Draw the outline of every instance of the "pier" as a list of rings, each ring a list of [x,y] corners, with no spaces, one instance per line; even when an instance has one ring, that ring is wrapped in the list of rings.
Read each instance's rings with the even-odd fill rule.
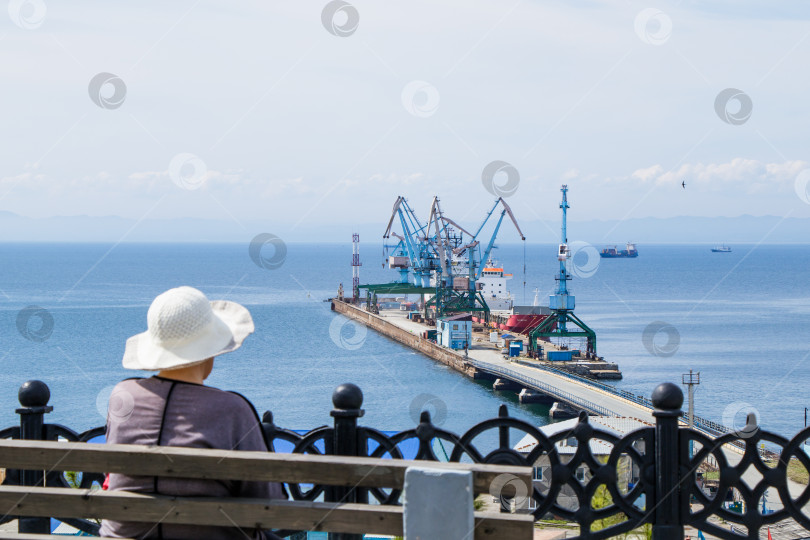
[[[576,375],[543,368],[539,362],[527,360],[513,361],[504,358],[498,349],[483,343],[476,343],[465,353],[443,347],[422,336],[427,326],[407,319],[405,311],[383,311],[379,314],[370,313],[348,303],[333,298],[332,309],[363,324],[440,362],[473,379],[501,380],[503,385],[508,381],[516,394],[524,388],[563,403],[577,410],[584,410],[592,414],[608,416],[628,416],[652,423],[654,419],[648,401],[636,401],[611,392]]]
[[[336,298],[331,300],[331,309],[359,322],[473,379],[492,381],[500,380],[502,385],[508,385],[512,392],[521,393],[534,403],[552,403],[556,401],[577,411],[582,410],[594,415],[634,417],[645,422],[654,423],[653,404],[649,398],[616,388],[603,382],[587,378],[533,359],[523,357],[505,358],[499,348],[482,341],[475,341],[466,353],[441,346],[423,335],[430,328],[425,325],[408,319],[406,313],[398,310],[383,310],[378,314],[371,313],[349,303]],[[695,428],[713,437],[730,432],[727,427],[695,415]],[[686,423],[685,414],[680,423]]]

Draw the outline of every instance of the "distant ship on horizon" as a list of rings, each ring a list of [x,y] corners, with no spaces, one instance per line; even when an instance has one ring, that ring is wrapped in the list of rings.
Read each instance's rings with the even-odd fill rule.
[[[605,258],[634,258],[638,257],[638,252],[634,243],[628,242],[627,241],[625,249],[619,250],[614,246],[604,248],[600,253],[600,257]]]
[[[717,253],[729,253],[732,251],[730,247],[724,244],[723,245],[712,248],[711,251]]]

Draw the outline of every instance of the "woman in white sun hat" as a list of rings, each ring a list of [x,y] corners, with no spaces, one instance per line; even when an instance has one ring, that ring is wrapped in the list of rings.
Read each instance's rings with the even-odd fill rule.
[[[157,372],[153,377],[125,380],[117,385],[110,396],[106,437],[108,443],[227,449],[250,451],[268,451],[256,410],[243,396],[202,385],[213,369],[214,357],[236,350],[255,329],[249,311],[237,303],[226,301],[209,301],[200,290],[185,286],[169,290],[155,298],[147,313],[147,331],[127,339],[123,360],[124,368]],[[129,476],[110,473],[107,484],[109,489],[177,496],[284,498],[284,493],[279,483],[247,482]],[[258,530],[238,530],[234,528],[105,521],[101,525],[101,536],[135,538],[190,539],[269,538],[268,533]]]

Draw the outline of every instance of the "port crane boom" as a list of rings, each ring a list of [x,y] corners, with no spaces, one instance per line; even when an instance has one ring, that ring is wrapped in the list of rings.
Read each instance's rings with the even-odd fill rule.
[[[434,243],[440,262],[441,275],[436,278],[437,284],[440,280],[444,286],[448,285],[452,286],[452,276],[449,270],[448,252],[452,253],[452,248],[450,244],[450,238],[447,225],[443,220],[438,197],[434,196],[428,221],[428,226],[435,225],[435,232]],[[444,232],[444,238],[441,236]]]
[[[522,232],[509,206],[503,199],[499,197],[479,228],[476,236],[482,229],[493,213],[498,204],[502,205],[503,209],[497,222],[492,235],[483,255],[480,258],[481,263],[475,273],[475,279],[477,280],[481,277],[481,273],[483,266],[489,258],[492,249],[493,249],[496,238],[504,217],[508,214],[520,235],[522,241],[525,241],[525,237]]]
[[[484,227],[496,208],[500,203],[503,207],[503,210],[501,214],[501,219],[507,212],[521,237],[521,240],[525,240],[525,238],[510,207],[502,197],[499,197],[495,202],[495,203],[486,216],[473,237],[476,238]]]

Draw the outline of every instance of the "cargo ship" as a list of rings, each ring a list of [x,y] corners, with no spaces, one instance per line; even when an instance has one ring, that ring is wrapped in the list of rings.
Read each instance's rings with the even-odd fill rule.
[[[730,247],[725,245],[724,245],[713,247],[711,251],[717,253],[728,253],[732,252]]]
[[[605,258],[634,258],[638,257],[638,252],[634,243],[628,242],[627,241],[625,249],[619,250],[614,246],[604,248],[600,253],[600,257]]]
[[[524,306],[514,305],[513,299],[506,286],[506,280],[511,278],[513,274],[505,274],[502,268],[490,265],[482,270],[482,276],[479,280],[482,294],[490,310],[490,322],[497,326],[500,330],[516,333],[525,333],[534,328],[552,314],[548,307],[539,305],[539,292],[536,288],[533,305]],[[473,316],[473,322],[485,322],[482,318]]]
[[[532,305],[515,305],[513,297],[508,289],[507,281],[513,278],[513,274],[505,272],[503,267],[490,259],[482,270],[477,286],[489,309],[490,326],[505,331],[516,333],[526,333],[540,324],[551,315],[551,311],[548,307],[539,305],[539,290],[535,289],[535,297]],[[432,295],[427,295],[420,301],[411,301],[407,296],[386,298],[381,296],[376,303],[381,310],[398,310],[408,312],[418,312],[424,307],[424,301],[431,299]],[[468,287],[468,278],[460,277],[454,277],[454,288],[464,290]],[[455,271],[462,274],[467,271],[463,261],[454,266]],[[484,318],[472,315],[472,321],[478,323],[486,323]],[[365,303],[361,303],[361,307],[365,308]]]

